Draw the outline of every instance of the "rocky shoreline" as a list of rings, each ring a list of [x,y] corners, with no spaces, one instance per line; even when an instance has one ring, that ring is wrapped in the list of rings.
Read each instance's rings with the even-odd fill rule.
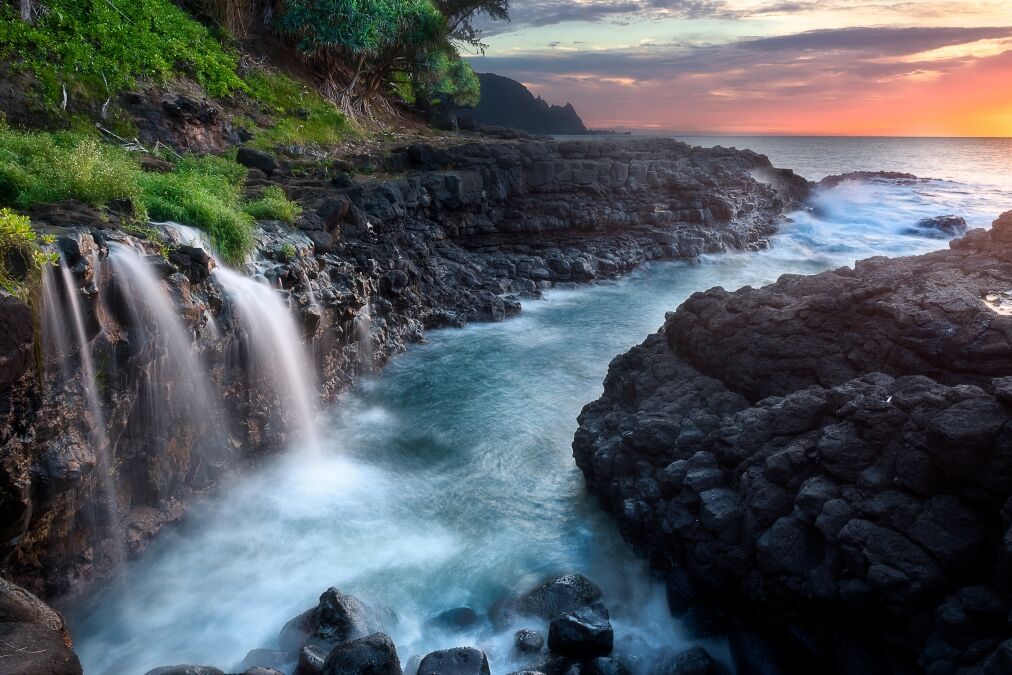
[[[254,151],[240,152],[240,161],[250,166],[250,193],[277,184],[304,209],[295,227],[261,221],[260,258],[244,271],[262,275],[288,298],[310,353],[322,401],[332,401],[362,373],[372,372],[429,328],[501,319],[520,310],[519,300],[556,285],[615,277],[649,260],[691,258],[705,252],[763,248],[787,208],[805,198],[809,184],[751,151],[695,149],[678,142],[559,142],[507,134],[448,146],[410,145],[382,155],[356,157],[346,161],[285,160]],[[0,512],[4,513],[0,552],[4,574],[47,599],[77,592],[110,573],[123,557],[137,554],[163,525],[183,517],[187,502],[288,443],[290,412],[275,399],[252,395],[251,376],[241,366],[244,334],[214,273],[215,260],[198,244],[155,224],[162,234],[140,233],[112,213],[98,213],[77,202],[38,207],[31,213],[36,226],[52,236],[71,276],[89,350],[94,356],[101,413],[108,422],[108,463],[97,456],[88,435],[97,421],[86,400],[87,383],[79,366],[66,370],[49,360],[28,306],[11,296],[2,298],[3,343],[0,388]],[[107,258],[116,248],[142,251],[171,298],[196,356],[222,401],[215,404],[230,421],[225,452],[202,442],[211,423],[192,419],[179,383],[163,374],[165,355],[139,336],[153,326],[132,316],[131,299],[117,291]],[[118,516],[103,518],[97,504],[112,484]]]
[[[740,673],[912,673],[994,675],[1012,671],[1012,577],[1012,311],[1012,213],[1006,213],[988,231],[972,230],[946,250],[910,258],[875,258],[811,277],[787,275],[765,288],[698,292],[668,317],[662,330],[611,363],[602,398],[584,408],[573,448],[589,488],[618,520],[624,536],[667,576],[670,606],[701,630],[729,634]]]

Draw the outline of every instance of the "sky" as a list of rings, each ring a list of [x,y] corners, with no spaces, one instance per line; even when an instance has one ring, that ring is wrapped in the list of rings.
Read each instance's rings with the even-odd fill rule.
[[[1012,0],[672,0],[510,0],[511,22],[484,24],[487,50],[470,61],[478,72],[493,72],[518,80],[553,104],[572,102],[588,126],[686,133],[951,136],[1012,136]]]

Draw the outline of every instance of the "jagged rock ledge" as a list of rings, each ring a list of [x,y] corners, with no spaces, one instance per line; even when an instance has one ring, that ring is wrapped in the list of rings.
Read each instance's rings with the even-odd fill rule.
[[[349,157],[348,161],[282,160],[249,150],[238,157],[250,167],[250,192],[276,183],[305,210],[294,226],[261,221],[258,270],[286,294],[311,351],[322,399],[330,402],[360,374],[375,369],[428,328],[503,318],[520,310],[518,297],[531,297],[554,285],[615,277],[648,260],[689,257],[730,248],[763,248],[786,209],[806,196],[808,184],[788,171],[775,170],[763,155],[730,149],[701,150],[674,141],[558,142],[519,137],[435,147],[415,144],[383,155]],[[287,445],[286,421],[292,414],[273,398],[256,395],[244,358],[243,336],[205,250],[177,237],[162,250],[112,213],[99,214],[79,203],[64,203],[35,208],[32,219],[55,237],[83,314],[83,329],[96,365],[103,417],[107,420],[111,471],[103,471],[89,437],[98,422],[89,409],[81,368],[64,369],[33,357],[39,344],[31,312],[16,298],[0,297],[0,571],[46,598],[75,592],[107,574],[123,556],[136,555],[163,525],[181,518],[191,498],[213,489],[222,478]],[[212,428],[188,415],[184,391],[160,363],[165,355],[139,336],[126,298],[110,289],[106,256],[116,246],[142,248],[171,296],[198,360],[221,395],[220,418],[234,421],[224,447],[206,442]],[[101,517],[112,511],[96,504],[117,502],[120,515]]]
[[[667,575],[671,608],[690,615],[700,628],[730,632],[741,672],[994,674],[1012,672],[1012,369],[1012,211],[996,221],[991,231],[973,230],[945,251],[894,260],[878,258],[810,277],[787,275],[765,288],[698,292],[667,318],[663,330],[612,362],[602,398],[583,409],[573,451],[591,489],[618,519],[625,537]]]

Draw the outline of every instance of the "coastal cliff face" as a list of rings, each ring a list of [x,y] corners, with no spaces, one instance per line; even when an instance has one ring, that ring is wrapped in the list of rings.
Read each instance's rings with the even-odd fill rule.
[[[291,338],[268,339],[246,313],[244,279],[223,269],[189,229],[156,224],[144,232],[74,202],[35,208],[34,224],[54,237],[62,262],[47,273],[35,312],[15,297],[0,296],[0,557],[4,573],[46,598],[76,592],[143,548],[160,527],[183,516],[187,502],[299,437],[297,389],[282,384],[304,351],[315,382],[312,403],[331,401],[360,375],[374,370],[429,328],[504,318],[520,310],[519,300],[561,283],[592,281],[622,274],[649,260],[686,258],[730,248],[757,249],[775,232],[783,211],[806,195],[808,184],[750,151],[693,149],[674,141],[557,143],[528,137],[439,146],[415,145],[347,162],[284,161],[256,152],[239,153],[250,171],[250,193],[275,183],[304,208],[294,227],[261,221],[258,256],[241,271],[268,284],[290,314]]]
[[[811,277],[787,275],[767,288],[698,292],[668,317],[662,330],[611,363],[602,398],[583,409],[573,452],[590,488],[618,520],[625,537],[667,575],[671,608],[692,614],[700,628],[730,632],[741,672],[913,673],[995,675],[1012,669],[1009,616],[1012,602],[1012,215],[1007,213],[989,231],[973,230],[945,251],[894,260],[875,258]]]

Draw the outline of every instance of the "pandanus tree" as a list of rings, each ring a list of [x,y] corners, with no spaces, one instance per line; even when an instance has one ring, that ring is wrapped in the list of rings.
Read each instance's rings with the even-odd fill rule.
[[[280,30],[295,38],[297,48],[321,66],[324,80],[324,91],[348,112],[354,114],[368,112],[370,100],[378,93],[393,71],[412,71],[420,55],[437,48],[446,39],[447,25],[445,17],[429,0],[287,0],[278,21]]]

